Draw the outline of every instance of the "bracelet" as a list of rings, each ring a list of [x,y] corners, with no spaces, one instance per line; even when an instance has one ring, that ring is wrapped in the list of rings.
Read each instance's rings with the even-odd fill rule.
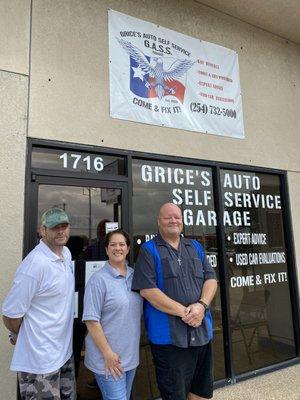
[[[205,301],[199,300],[198,303],[200,303],[204,308],[206,312],[209,308],[209,305],[204,302]]]

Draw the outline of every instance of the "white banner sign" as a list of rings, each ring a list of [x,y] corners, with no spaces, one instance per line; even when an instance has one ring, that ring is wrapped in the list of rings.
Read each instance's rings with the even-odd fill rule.
[[[121,13],[109,10],[110,87],[110,117],[188,130],[239,138],[244,138],[242,103],[239,78],[238,56],[236,52],[226,48],[185,35]]]

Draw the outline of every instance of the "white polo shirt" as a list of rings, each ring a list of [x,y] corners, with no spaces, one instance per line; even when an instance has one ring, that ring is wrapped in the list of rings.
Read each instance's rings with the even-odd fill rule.
[[[11,365],[11,371],[20,371],[38,374],[50,373],[59,369],[72,355],[72,337],[74,310],[74,279],[71,262],[71,254],[67,247],[63,247],[63,261],[42,241],[27,255],[17,270],[12,287],[5,300],[2,309],[3,315],[12,318],[23,318],[15,347]]]

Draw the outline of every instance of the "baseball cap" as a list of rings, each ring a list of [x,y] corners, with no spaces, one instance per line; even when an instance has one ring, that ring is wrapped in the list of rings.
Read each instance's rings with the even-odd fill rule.
[[[60,224],[68,223],[69,225],[69,220],[68,216],[65,211],[59,208],[55,207],[46,211],[42,216],[41,221],[42,225],[46,227],[51,229]]]

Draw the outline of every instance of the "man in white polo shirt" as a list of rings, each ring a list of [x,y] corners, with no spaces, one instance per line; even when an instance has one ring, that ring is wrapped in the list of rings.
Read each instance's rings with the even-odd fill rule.
[[[18,378],[22,400],[46,400],[76,399],[75,377],[72,353],[72,335],[74,308],[74,278],[72,268],[70,252],[66,246],[70,233],[70,226],[68,217],[64,210],[57,208],[52,208],[45,212],[42,217],[40,232],[42,237],[39,244],[28,254],[17,270],[12,287],[4,302],[2,310],[4,324],[15,338],[16,343],[10,370],[18,372]]]

